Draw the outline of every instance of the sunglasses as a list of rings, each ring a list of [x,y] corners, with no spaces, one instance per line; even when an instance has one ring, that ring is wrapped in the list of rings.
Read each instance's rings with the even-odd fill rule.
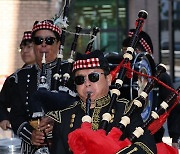
[[[105,74],[103,73],[93,72],[89,74],[88,73],[88,78],[90,82],[95,82],[99,81],[99,77],[101,74]],[[75,83],[76,85],[80,85],[85,84],[83,83],[87,80],[85,80],[85,76],[81,75],[79,75],[75,77]]]
[[[45,43],[46,45],[50,45],[54,44],[54,43],[56,39],[55,37],[48,37],[44,38],[40,37],[35,37],[34,36],[33,41],[36,45],[41,45],[45,39]]]

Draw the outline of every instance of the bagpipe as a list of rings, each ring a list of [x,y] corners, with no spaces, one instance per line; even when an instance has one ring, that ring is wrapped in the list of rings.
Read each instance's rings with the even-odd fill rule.
[[[64,88],[66,85],[70,77],[70,75],[72,72],[72,65],[74,61],[75,52],[76,52],[77,43],[79,35],[79,34],[82,29],[80,25],[77,25],[76,27],[76,31],[73,42],[71,46],[71,50],[70,57],[69,56],[68,61],[67,72],[63,74],[62,85],[61,90],[64,90]]]
[[[62,19],[61,16],[61,12],[59,12],[59,14],[55,16],[54,21],[55,24],[59,26],[58,27],[62,28],[62,31],[60,39],[61,44],[60,46],[59,53],[57,55],[57,70],[53,77],[55,80],[53,88],[54,91],[57,91],[58,89],[58,81],[61,81],[62,76],[60,70],[61,63],[63,58],[63,53],[65,41],[65,30],[67,29],[68,25],[68,20],[69,4],[69,0],[66,0],[65,3],[63,15]]]
[[[159,109],[156,111],[152,111],[151,116],[144,124],[138,127],[133,131],[131,135],[123,140],[119,140],[123,133],[118,127],[113,127],[110,132],[106,135],[104,131],[105,130],[100,129],[94,132],[91,128],[91,124],[85,120],[84,119],[85,117],[82,118],[83,123],[81,126],[81,128],[74,131],[69,134],[68,138],[68,142],[71,149],[75,154],[77,153],[79,154],[84,153],[88,154],[99,153],[111,154],[120,153],[127,153],[126,148],[132,145],[136,140],[142,136],[147,129],[151,132],[152,135],[163,125],[171,111],[177,104],[180,99],[179,94],[179,87],[178,89],[173,91],[161,104]],[[157,153],[159,154],[170,153],[174,153],[174,154],[178,153],[178,150],[164,143],[159,143],[155,146],[157,146]],[[89,116],[87,115],[86,114],[86,119],[91,120],[91,117],[87,118]],[[91,98],[87,98],[87,103],[90,99]],[[91,146],[88,145],[91,143]]]
[[[108,125],[109,121],[111,118],[110,114],[113,106],[113,104],[120,95],[120,90],[122,87],[125,76],[128,71],[127,72],[127,67],[121,67],[122,65],[126,66],[130,66],[130,62],[133,58],[133,55],[134,49],[138,40],[138,36],[140,32],[141,31],[144,24],[144,20],[146,19],[148,14],[147,13],[147,12],[143,10],[139,12],[138,17],[139,17],[136,21],[136,30],[131,40],[130,47],[129,46],[123,56],[124,59],[122,61],[112,72],[111,70],[112,79],[117,76],[115,83],[114,89],[111,90],[112,96],[111,95],[110,107],[108,111],[104,117],[103,120],[102,129],[106,129],[107,125]],[[118,73],[118,77],[117,75]]]
[[[94,27],[93,30],[90,41],[87,46],[85,53],[91,52],[95,38],[97,34],[100,30],[98,27]]]
[[[86,115],[82,119],[82,123],[81,128],[75,130],[68,135],[68,143],[71,150],[76,154],[87,153],[85,154],[100,153],[110,154],[119,153],[125,153],[129,152],[126,149],[135,143],[145,132],[149,130],[152,135],[160,129],[171,111],[176,105],[180,99],[179,94],[179,89],[175,90],[163,83],[158,79],[161,74],[166,71],[165,65],[161,64],[157,66],[154,76],[149,76],[142,73],[138,73],[130,68],[130,62],[133,58],[133,53],[138,39],[138,35],[142,29],[144,21],[147,17],[147,11],[140,11],[136,23],[136,30],[132,38],[130,48],[129,46],[124,54],[122,62],[110,73],[116,81],[111,92],[111,97],[110,106],[107,112],[103,114],[101,127],[96,131],[92,130],[91,125],[92,119],[89,114],[91,95],[90,93],[87,94],[86,107]],[[117,99],[120,95],[120,89],[122,88],[125,75],[133,73],[137,73],[137,74],[151,79],[146,85],[143,89],[139,96],[131,101],[131,105],[128,111],[122,116],[120,121],[117,126],[112,128],[107,135],[106,130],[110,120],[112,119],[111,114],[113,106]],[[156,84],[161,84],[173,92],[161,103],[160,108],[156,111],[152,111],[151,114],[146,121],[139,126],[135,128],[131,135],[122,140],[120,139],[125,131],[127,126],[131,124],[131,119],[132,119],[139,114],[139,110],[142,111],[149,93]],[[162,145],[166,147],[165,152],[167,149],[167,145],[163,144],[157,147],[158,153],[163,153],[161,149]],[[177,150],[170,146],[169,151],[172,152],[177,153]],[[133,149],[135,153],[138,149]]]

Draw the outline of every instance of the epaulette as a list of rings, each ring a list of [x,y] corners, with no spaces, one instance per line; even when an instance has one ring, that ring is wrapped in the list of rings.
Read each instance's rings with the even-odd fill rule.
[[[81,103],[78,101],[74,102],[73,104],[66,108],[62,110],[55,111],[51,111],[46,114],[46,116],[50,117],[50,118],[59,123],[61,123],[61,116],[62,112],[64,112],[71,109],[75,107],[79,104]]]
[[[18,75],[17,74],[21,71],[26,69],[30,69],[35,65],[27,65],[23,67],[16,70],[9,78],[10,79],[14,79],[14,82],[17,83],[18,83]]]

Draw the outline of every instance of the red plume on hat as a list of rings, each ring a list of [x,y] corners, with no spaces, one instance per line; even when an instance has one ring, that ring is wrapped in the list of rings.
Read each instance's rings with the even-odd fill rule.
[[[153,53],[153,46],[152,41],[150,37],[146,32],[142,31],[139,33],[139,38],[137,43],[136,46],[140,47],[142,50],[143,51],[147,52],[151,54]],[[128,34],[128,38],[126,38],[123,42],[123,46],[126,47],[130,45],[130,42],[133,35],[135,31],[135,29],[130,29]]]

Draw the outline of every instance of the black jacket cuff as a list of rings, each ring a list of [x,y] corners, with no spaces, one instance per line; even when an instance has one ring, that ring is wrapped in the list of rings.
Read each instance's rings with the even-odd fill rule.
[[[24,141],[29,144],[31,144],[31,140],[32,132],[34,129],[29,123],[26,122],[22,124],[21,125],[19,128],[17,132],[17,135]]]

